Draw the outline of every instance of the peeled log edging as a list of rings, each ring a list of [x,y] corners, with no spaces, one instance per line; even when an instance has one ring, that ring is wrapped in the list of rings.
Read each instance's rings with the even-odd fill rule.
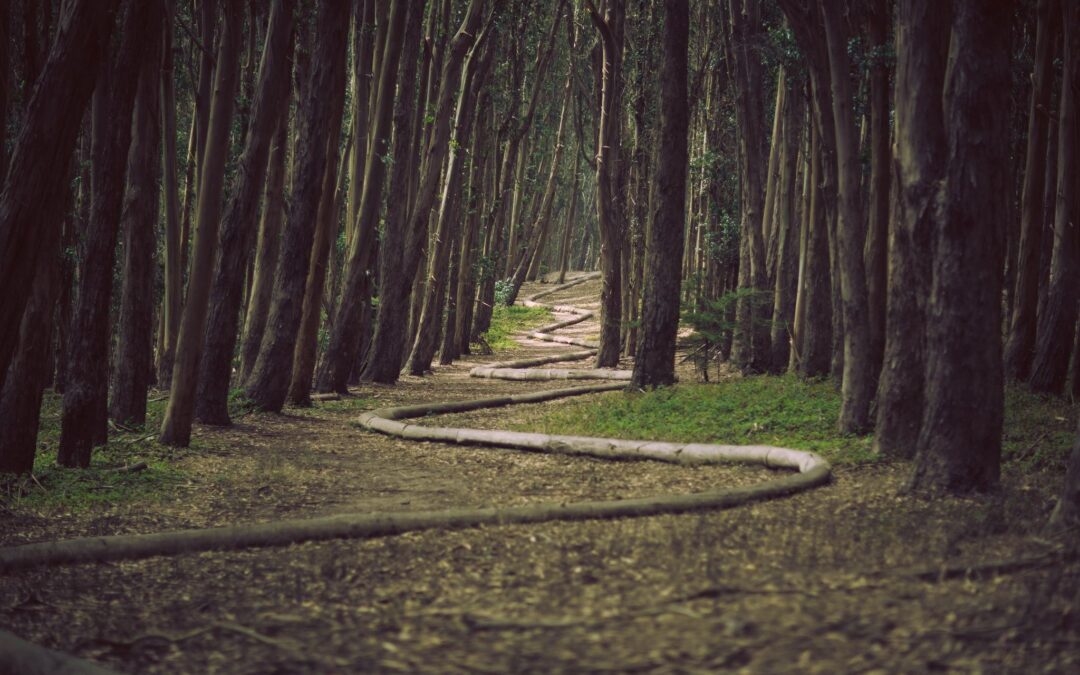
[[[0,573],[51,564],[98,562],[215,550],[219,551],[285,545],[309,541],[350,538],[372,538],[432,529],[463,529],[483,526],[646,516],[731,507],[781,497],[826,483],[830,477],[830,465],[814,453],[767,446],[736,446],[639,441],[490,430],[423,426],[399,421],[408,419],[550,400],[624,388],[622,383],[611,383],[468,401],[424,404],[379,409],[363,414],[356,422],[367,429],[412,440],[488,446],[619,459],[647,459],[689,464],[732,462],[798,470],[793,474],[752,486],[721,489],[692,494],[564,504],[539,504],[515,507],[353,514],[151,534],[96,537],[30,544],[0,549]],[[558,356],[563,360],[587,358],[578,352]],[[524,360],[548,362],[556,357]]]

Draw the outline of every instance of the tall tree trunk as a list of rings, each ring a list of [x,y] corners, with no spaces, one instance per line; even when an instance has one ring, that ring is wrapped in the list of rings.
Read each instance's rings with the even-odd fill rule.
[[[19,348],[0,392],[0,417],[4,422],[0,427],[0,473],[27,473],[32,471],[36,452],[42,398],[47,381],[52,343],[54,302],[59,293],[61,263],[60,232],[55,229],[45,235],[53,240],[44,242],[29,301],[23,315],[19,331]],[[71,204],[72,193],[69,189],[60,201],[65,212]],[[71,175],[70,166],[64,173]]]
[[[597,368],[613,367],[618,363],[620,348],[622,286],[621,265],[621,252],[623,228],[623,215],[619,210],[616,180],[621,120],[620,97],[617,92],[622,86],[621,64],[622,58],[622,3],[616,2],[601,16],[589,2],[590,16],[601,37],[602,59],[600,102],[600,118],[598,123],[597,174],[597,210],[601,242],[601,264],[603,275],[601,295],[601,331],[596,363]]]
[[[1028,121],[1027,146],[1021,209],[1021,227],[1012,314],[1009,329],[1005,360],[1006,375],[1012,379],[1023,381],[1029,376],[1035,346],[1039,292],[1040,260],[1044,222],[1045,167],[1047,154],[1057,150],[1048,146],[1048,136],[1053,78],[1052,64],[1060,10],[1058,0],[1039,0],[1037,7],[1037,33],[1034,57],[1033,84]]]
[[[891,173],[889,84],[890,78],[890,67],[884,55],[892,46],[888,34],[891,21],[889,0],[873,0],[869,15],[869,38],[874,54],[870,74],[870,139],[871,167],[869,181],[869,198],[868,221],[864,254],[870,330],[870,366],[876,378],[882,367],[885,338],[886,318],[889,223],[891,199],[890,195]]]
[[[111,388],[110,416],[118,422],[140,426],[145,422],[147,397],[153,365],[153,286],[159,194],[161,124],[160,73],[164,10],[164,0],[146,0],[153,10],[149,24],[151,43],[147,47],[139,76],[132,140],[128,156],[127,183],[122,211],[121,228],[124,234],[124,272],[121,296],[119,336]]]
[[[462,260],[459,267],[454,335],[456,357],[470,353],[470,330],[473,316],[474,300],[477,288],[477,263],[483,248],[480,235],[481,216],[485,203],[484,194],[492,168],[497,140],[487,138],[485,134],[489,126],[490,96],[485,94],[481,100],[477,123],[478,131],[473,134],[473,146],[470,154],[472,163],[469,196],[468,221],[462,243]]]
[[[1048,288],[1044,305],[1038,316],[1038,337],[1029,383],[1035,391],[1061,394],[1064,390],[1075,328],[1080,290],[1080,238],[1076,223],[1080,208],[1080,194],[1075,184],[1080,168],[1080,134],[1077,130],[1080,120],[1078,111],[1080,87],[1080,18],[1076,2],[1063,2],[1065,59],[1060,101],[1055,218],[1054,223],[1053,250]]]
[[[332,123],[333,97],[326,95],[340,79],[339,73],[344,67],[349,3],[320,4],[317,21],[315,54],[307,93],[301,104],[300,133],[294,165],[294,181],[272,301],[257,360],[245,387],[247,394],[259,408],[278,413],[284,405],[291,378],[291,366],[303,311],[302,307],[326,162],[327,135]]]
[[[109,315],[118,224],[120,219],[132,117],[139,72],[146,48],[159,24],[150,24],[153,14],[151,3],[130,3],[125,16],[121,42],[115,64],[104,60],[93,107],[93,203],[86,235],[77,306],[72,321],[72,340],[68,354],[68,383],[64,394],[62,428],[57,462],[64,466],[85,467],[89,465],[92,447],[107,441],[107,401],[110,324]]]
[[[9,44],[11,40],[11,9],[8,3],[0,3],[0,185],[2,185],[6,177],[8,164],[7,139],[8,109],[11,102],[11,94],[12,80],[11,73],[13,69],[9,51]]]
[[[64,188],[69,176],[57,169],[69,162],[87,105],[100,70],[99,64],[105,56],[119,0],[80,0],[63,4],[58,21],[57,38],[26,109],[25,121],[16,140],[0,200],[0,286],[5,290],[0,296],[0,325],[9,326],[19,325],[31,291],[39,260],[49,233],[60,228],[63,216],[62,201],[56,197]],[[0,331],[0,390],[16,349],[19,336],[16,330]]]
[[[251,251],[273,138],[278,128],[286,126],[287,108],[281,103],[288,100],[295,0],[274,0],[270,9],[268,36],[263,49],[258,77],[258,86],[233,188],[223,217],[207,313],[194,408],[195,417],[202,423],[224,425],[229,423],[228,397],[243,288],[244,274]],[[280,174],[277,186],[269,186],[265,218],[280,225]],[[265,259],[257,282],[267,285]],[[261,290],[263,305],[259,308],[265,318],[266,290]],[[277,245],[275,233],[273,242],[264,242],[269,248]],[[277,206],[276,219],[271,212]]]
[[[886,341],[883,367],[878,389],[877,422],[873,446],[875,453],[889,457],[910,458],[915,455],[921,428],[926,375],[925,338],[927,323],[926,305],[931,283],[930,253],[933,232],[941,226],[940,191],[944,172],[946,141],[942,102],[949,38],[949,13],[933,0],[902,0],[898,3],[897,58],[895,89],[896,136],[894,170],[897,180],[897,197],[890,235]]]
[[[803,378],[815,378],[827,375],[831,366],[833,324],[832,317],[833,309],[830,273],[829,241],[825,191],[823,175],[825,170],[820,129],[820,123],[815,124],[813,120],[817,115],[817,111],[811,111],[810,198],[807,219],[806,269],[804,281],[804,297],[806,321],[802,333],[799,372]]]
[[[557,281],[558,285],[564,283],[570,259],[570,246],[576,225],[579,184],[581,153],[575,152],[575,163],[571,187],[570,204],[564,227],[559,256],[559,275]]]
[[[925,403],[915,467],[910,484],[911,490],[962,492],[994,489],[999,479],[1003,410],[1003,381],[1001,331],[1002,277],[1005,221],[1007,144],[1008,108],[993,103],[1008,87],[1012,2],[987,3],[980,0],[954,0],[949,62],[943,93],[948,152],[942,217],[933,230],[932,286],[927,310]]]
[[[289,124],[288,115],[280,115],[270,150],[263,208],[256,247],[256,256],[243,333],[240,368],[236,382],[246,382],[257,358],[269,310],[280,249],[280,234],[285,212],[285,193],[286,163],[288,152]]]
[[[658,163],[654,176],[657,200],[648,234],[642,328],[633,369],[631,386],[637,388],[664,386],[675,383],[674,364],[679,306],[679,291],[686,210],[686,186],[688,159],[688,135],[689,117],[687,73],[689,32],[689,4],[678,0],[664,0],[663,52],[660,79],[660,125],[657,149]]]
[[[317,217],[316,231],[305,288],[303,310],[293,358],[292,373],[288,397],[289,401],[295,405],[307,406],[311,404],[310,395],[318,342],[318,328],[322,316],[323,292],[325,287],[329,251],[338,231],[338,217],[336,188],[338,175],[342,121],[345,91],[345,72],[341,69],[339,81],[331,83],[331,87],[326,94],[332,101],[331,122],[327,137],[326,165]]]
[[[871,428],[870,412],[878,375],[874,365],[863,254],[865,234],[860,211],[860,170],[847,51],[847,36],[839,6],[826,0],[819,0],[825,23],[831,73],[832,100],[838,162],[838,247],[844,321],[844,365],[842,391],[842,404],[838,426],[843,433],[863,433]]]
[[[388,154],[399,159],[392,164],[392,176],[407,181],[409,135],[406,122],[411,119],[416,72],[415,58],[411,58],[419,41],[420,8],[404,0],[395,0],[391,8],[384,56],[380,60],[381,69],[377,89],[378,105],[373,112],[370,133],[373,144],[367,156],[362,196],[356,218],[355,233],[349,249],[340,303],[335,314],[328,347],[317,377],[316,391],[346,393],[350,375],[356,365],[361,335],[365,304],[370,297],[373,275],[383,272],[375,264],[375,241],[378,236],[379,209],[387,168],[381,158]],[[392,181],[385,234],[379,250],[383,253],[397,235],[391,228],[400,226],[409,212],[402,193],[395,193]],[[392,113],[399,132],[395,137],[393,151],[389,152]],[[399,60],[401,53],[408,56],[400,65],[401,93],[396,102],[394,94],[399,76]],[[387,273],[397,275],[396,269]],[[386,300],[381,295],[380,305]]]
[[[371,98],[373,53],[375,10],[376,0],[359,0],[353,19],[353,54],[351,122],[352,147],[349,157],[348,197],[345,218],[345,240],[346,250],[350,250],[360,206],[369,142],[369,102]]]
[[[169,388],[175,351],[175,343],[179,332],[183,293],[183,275],[181,267],[181,236],[179,190],[177,171],[176,112],[174,68],[173,29],[175,18],[175,0],[166,0],[166,16],[163,28],[164,50],[161,75],[161,101],[163,144],[162,151],[165,235],[165,247],[164,296],[161,309],[161,323],[157,361],[157,386],[164,388]]]
[[[485,47],[475,42],[482,16],[483,0],[471,0],[467,13],[457,33],[451,41],[442,76],[442,87],[459,89],[453,139],[440,208],[430,271],[423,296],[420,319],[408,365],[411,375],[422,375],[430,368],[439,340],[438,330],[441,325],[446,288],[446,273],[453,245],[460,227],[458,212],[461,198],[461,185],[464,174],[463,149],[467,147],[472,130],[479,91],[485,80],[488,57],[480,52]],[[440,104],[446,101],[447,109],[440,108],[438,114],[449,117],[451,113],[449,101],[440,91]],[[470,60],[462,76],[462,67],[467,54]]]
[[[210,288],[218,240],[226,163],[238,81],[239,59],[242,38],[243,12],[242,0],[224,0],[224,24],[217,54],[213,97],[210,106],[210,117],[199,176],[198,208],[192,255],[192,263],[171,379],[169,401],[163,421],[159,441],[167,446],[188,447],[190,439],[209,303]]]
[[[797,177],[798,160],[802,137],[802,122],[804,115],[803,100],[796,89],[787,93],[783,113],[783,144],[780,153],[780,175],[775,198],[777,215],[774,226],[776,233],[776,256],[773,311],[770,342],[771,349],[770,372],[781,373],[788,366],[790,346],[793,340],[800,251],[800,229],[795,208],[799,193]]]

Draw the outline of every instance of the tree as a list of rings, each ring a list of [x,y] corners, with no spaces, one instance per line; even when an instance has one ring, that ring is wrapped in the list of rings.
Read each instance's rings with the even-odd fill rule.
[[[118,422],[141,426],[145,422],[147,393],[153,371],[153,284],[156,230],[159,201],[161,122],[160,74],[164,13],[163,0],[146,0],[152,11],[148,24],[151,42],[147,47],[139,75],[132,139],[128,156],[127,183],[122,211],[121,229],[124,236],[124,268],[118,342],[111,386],[110,417]]]
[[[70,160],[83,115],[94,88],[112,31],[119,0],[76,0],[63,4],[58,20],[57,37],[26,110],[26,120],[16,140],[0,200],[0,286],[5,290],[0,296],[0,326],[18,326],[29,298],[39,260],[49,233],[59,228],[62,215],[62,201],[56,198],[65,184],[67,173],[57,170]],[[0,389],[17,346],[17,330],[0,331]]]
[[[175,355],[169,400],[159,437],[160,443],[181,447],[189,446],[209,300],[211,279],[220,223],[225,170],[237,86],[243,17],[241,0],[226,0],[223,7],[224,19],[223,32],[218,48],[213,96],[210,107],[208,128],[201,169],[196,233],[193,248],[193,259]]]
[[[944,168],[946,139],[942,104],[950,19],[939,3],[927,0],[901,0],[897,6],[897,57],[895,93],[897,127],[894,164],[897,183],[896,205],[890,236],[886,342],[883,367],[878,387],[877,422],[873,450],[885,456],[907,458],[914,457],[921,428],[924,401],[926,301],[931,281],[930,256],[932,236],[942,217],[938,205],[940,184]]]
[[[1061,394],[1065,386],[1078,311],[1077,300],[1080,287],[1080,240],[1076,224],[1080,208],[1077,202],[1080,195],[1075,187],[1077,175],[1080,171],[1080,134],[1077,130],[1080,120],[1078,93],[1080,93],[1080,31],[1077,27],[1076,2],[1062,2],[1065,55],[1060,102],[1056,193],[1053,245],[1048,291],[1038,314],[1038,337],[1029,382],[1034,391]]]
[[[271,306],[257,359],[245,387],[246,393],[260,409],[279,413],[284,404],[291,378],[291,366],[302,314],[302,306],[325,168],[327,146],[326,139],[332,120],[332,97],[327,95],[334,83],[345,81],[337,75],[345,68],[346,39],[350,3],[320,3],[317,19],[315,52],[308,89],[301,103],[299,117],[300,133],[294,167],[294,181]]]
[[[89,465],[92,448],[107,442],[108,357],[110,330],[109,307],[112,295],[113,267],[131,134],[131,123],[139,71],[148,46],[158,32],[158,25],[150,23],[153,17],[152,2],[128,2],[116,59],[103,60],[93,103],[93,137],[91,153],[93,164],[93,197],[90,218],[86,231],[78,299],[71,325],[71,341],[68,352],[68,381],[64,392],[62,424],[58,461],[63,466],[84,467]]]
[[[1046,154],[1055,150],[1047,147],[1053,79],[1052,65],[1055,38],[1059,29],[1056,18],[1060,11],[1058,0],[1039,0],[1037,7],[1037,31],[1034,65],[1032,76],[1033,85],[1028,118],[1027,145],[1021,204],[1021,227],[1013,307],[1006,351],[1006,372],[1009,377],[1020,381],[1027,380],[1035,347],[1040,272],[1039,268],[1043,231],[1043,213]]]
[[[218,254],[211,288],[194,412],[199,421],[210,424],[229,424],[228,396],[239,318],[244,273],[250,253],[260,199],[264,188],[272,142],[278,128],[287,124],[288,111],[280,102],[288,99],[295,0],[274,0],[271,6],[267,37],[263,50],[252,114],[231,195],[222,221]],[[271,187],[267,187],[268,196],[264,221],[280,221],[280,210],[274,211],[277,201]],[[265,237],[263,243],[268,247],[277,244],[276,237]],[[280,174],[273,178],[279,193],[281,189]],[[265,260],[260,272],[265,274]]]
[[[1010,2],[985,3],[980,0],[954,0],[949,59],[943,97],[947,145],[942,218],[934,224],[932,236],[932,284],[927,308],[925,401],[915,467],[910,484],[911,490],[962,492],[994,489],[999,477],[1004,402],[1001,333],[1004,248],[1007,145],[999,141],[1006,136],[1008,110],[992,103],[1009,85]]]
[[[648,240],[641,338],[638,344],[631,383],[631,387],[640,388],[669,385],[675,382],[674,367],[685,216],[685,203],[688,157],[688,129],[689,123],[687,71],[688,65],[689,7],[687,3],[679,0],[664,0],[663,58],[661,67],[660,124],[657,152],[659,162],[653,178],[657,199],[648,233]]]
[[[622,2],[612,2],[602,17],[591,1],[587,0],[590,17],[601,38],[602,62],[599,86],[600,104],[597,139],[596,168],[597,195],[596,199],[601,243],[601,264],[603,275],[601,298],[601,331],[596,363],[597,368],[613,367],[618,363],[620,348],[622,278],[621,271],[621,250],[624,227],[617,178],[620,146],[623,33],[624,10]]]
[[[871,428],[870,411],[878,374],[874,363],[863,252],[865,239],[860,203],[860,167],[849,72],[848,41],[838,3],[819,0],[825,24],[831,74],[832,102],[838,163],[838,247],[843,319],[844,349],[842,388],[842,405],[838,424],[841,432],[862,433]]]

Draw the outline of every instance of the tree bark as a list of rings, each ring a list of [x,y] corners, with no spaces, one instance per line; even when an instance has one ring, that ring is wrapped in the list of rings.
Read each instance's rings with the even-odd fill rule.
[[[889,84],[890,70],[886,54],[891,47],[888,35],[891,17],[889,0],[874,0],[870,9],[868,34],[873,59],[870,72],[870,161],[868,222],[864,254],[870,334],[870,367],[876,378],[882,367],[886,329],[888,253],[891,172]]]
[[[932,285],[927,310],[925,403],[914,472],[909,487],[915,491],[959,493],[994,489],[999,479],[1003,410],[1003,385],[1001,325],[1003,251],[1008,145],[1000,142],[1008,132],[1007,107],[993,104],[1008,85],[1012,2],[985,3],[980,0],[955,0],[944,102],[948,157],[944,177],[943,215],[933,229]]]
[[[602,53],[600,104],[600,118],[598,123],[597,176],[597,210],[601,242],[601,267],[603,271],[601,298],[601,331],[596,363],[597,369],[617,366],[621,345],[620,341],[622,298],[621,253],[624,214],[619,211],[618,190],[615,184],[620,140],[621,112],[617,90],[622,87],[622,2],[614,2],[602,17],[589,2],[590,16],[601,37]]]
[[[1060,103],[1056,195],[1053,246],[1049,283],[1044,305],[1038,316],[1038,337],[1029,383],[1034,391],[1060,394],[1064,392],[1078,309],[1078,295],[1080,291],[1080,242],[1076,222],[1080,209],[1080,195],[1076,186],[1076,178],[1080,168],[1080,134],[1077,130],[1080,120],[1078,110],[1080,87],[1080,34],[1078,6],[1075,2],[1062,2],[1065,54]]]
[[[317,224],[305,288],[301,321],[293,357],[292,373],[288,398],[293,405],[311,406],[310,396],[318,343],[318,329],[323,309],[322,304],[330,248],[337,233],[338,219],[336,188],[338,175],[341,133],[345,91],[345,74],[343,69],[339,72],[340,80],[332,83],[330,89],[324,93],[332,99],[331,122],[327,137],[326,165],[323,179],[322,192],[317,213]]]
[[[778,160],[780,164],[780,174],[775,196],[776,216],[773,227],[776,231],[776,255],[773,312],[771,326],[770,346],[771,350],[770,372],[779,374],[788,367],[790,346],[793,340],[800,251],[800,228],[796,218],[795,208],[799,193],[797,177],[799,150],[801,144],[804,109],[803,101],[796,90],[787,92],[783,111],[782,146]]]
[[[350,376],[357,362],[365,305],[371,296],[373,276],[384,272],[375,266],[379,213],[386,168],[382,158],[388,154],[393,158],[389,203],[385,233],[379,248],[380,255],[387,255],[387,247],[398,241],[398,234],[409,211],[404,192],[395,192],[396,187],[407,190],[410,134],[407,127],[413,111],[417,67],[413,55],[418,45],[422,7],[406,0],[395,0],[391,8],[384,56],[380,60],[381,67],[377,90],[378,105],[373,112],[370,133],[373,144],[367,156],[362,195],[356,219],[356,232],[350,246],[340,303],[335,314],[327,351],[317,377],[316,391],[346,393]],[[385,300],[382,283],[399,273],[398,269],[386,270],[386,278],[380,277],[380,309]],[[400,65],[401,94],[395,103],[394,93],[399,77],[399,59],[401,54],[408,56]],[[391,112],[398,131],[390,152]],[[406,183],[394,185],[395,178]]]
[[[229,425],[228,398],[243,289],[244,274],[250,252],[273,139],[278,127],[286,127],[287,110],[281,101],[288,101],[295,0],[274,0],[271,6],[267,38],[262,53],[258,77],[258,87],[231,195],[223,217],[206,321],[194,409],[196,419],[206,424]],[[264,222],[280,225],[280,158],[279,173],[266,189],[268,194]],[[267,293],[260,288],[261,298],[252,292],[253,304],[264,303],[258,309],[265,317]],[[267,286],[265,258],[262,267],[257,266],[257,283]],[[276,232],[264,245],[277,248]]]
[[[482,16],[483,0],[472,0],[461,26],[450,44],[442,77],[442,86],[459,88],[452,150],[449,158],[435,237],[435,248],[422,300],[423,305],[408,367],[411,374],[422,375],[429,370],[439,342],[438,330],[443,318],[447,270],[453,244],[460,228],[459,213],[462,180],[464,175],[464,149],[468,145],[472,130],[479,91],[486,77],[487,55],[480,52],[485,47],[475,41]],[[440,109],[438,114],[450,116],[449,99],[444,99],[440,90],[440,103],[446,100],[449,109]],[[467,54],[470,59],[462,76],[462,67]]]
[[[0,289],[0,325],[12,327],[19,325],[30,294],[40,255],[51,231],[59,230],[63,215],[57,194],[62,193],[68,174],[57,169],[70,161],[85,110],[100,70],[99,64],[105,56],[119,0],[80,0],[63,4],[58,21],[57,38],[26,108],[25,122],[16,140],[0,200]],[[17,346],[18,332],[14,330],[0,331],[0,389]]]
[[[121,42],[115,64],[104,60],[93,107],[93,200],[80,273],[79,295],[71,329],[72,339],[68,354],[68,381],[64,396],[62,429],[57,461],[63,466],[86,467],[90,462],[91,448],[107,441],[108,362],[110,329],[109,309],[112,293],[113,271],[118,225],[120,219],[132,117],[139,72],[146,48],[158,26],[150,23],[153,14],[151,3],[130,3],[125,16]]]
[[[1060,10],[1058,0],[1039,0],[1037,7],[1037,33],[1034,57],[1033,86],[1028,120],[1027,147],[1021,209],[1021,227],[1012,315],[1009,329],[1005,360],[1006,375],[1018,381],[1026,380],[1029,375],[1035,347],[1040,271],[1039,265],[1044,225],[1044,200],[1046,155],[1057,150],[1048,146],[1048,136],[1053,78],[1052,64]]]
[[[300,134],[294,166],[293,188],[270,309],[257,360],[245,387],[246,392],[258,408],[279,413],[285,402],[291,377],[291,367],[303,310],[302,305],[315,233],[315,227],[325,167],[328,131],[332,123],[333,101],[326,95],[340,78],[339,73],[344,67],[349,5],[343,2],[320,5],[317,19],[315,55],[312,64],[308,88],[300,109]]]
[[[237,86],[243,22],[241,0],[225,0],[224,5],[224,24],[216,59],[215,80],[205,147],[199,174],[198,208],[190,274],[173,367],[169,400],[158,441],[164,444],[179,447],[189,446],[201,363],[215,253],[217,248],[225,173]]]
[[[863,254],[865,235],[860,210],[860,167],[853,108],[847,51],[847,36],[838,5],[828,0],[819,0],[826,30],[831,74],[832,102],[838,162],[838,251],[840,258],[841,292],[843,305],[844,365],[842,385],[842,404],[838,425],[842,433],[864,433],[872,427],[870,413],[878,374],[874,365]]]
[[[679,310],[679,297],[685,220],[689,114],[687,72],[688,63],[689,13],[688,3],[677,0],[664,0],[663,52],[660,79],[660,125],[657,149],[658,163],[654,176],[657,201],[648,231],[645,284],[641,331],[630,386],[639,389],[671,385],[675,382],[674,363]]]
[[[175,351],[175,343],[179,330],[182,309],[183,287],[183,274],[181,268],[181,234],[179,188],[177,170],[176,105],[174,69],[173,29],[175,18],[175,0],[166,0],[166,15],[163,29],[164,51],[161,74],[161,105],[163,142],[162,149],[165,237],[164,294],[161,310],[160,334],[158,340],[157,369],[157,382],[159,387],[169,387]]]
[[[927,324],[926,303],[930,292],[932,235],[942,219],[939,202],[944,169],[946,141],[942,102],[949,37],[949,12],[930,0],[903,0],[898,3],[897,60],[895,89],[896,113],[896,133],[894,173],[897,178],[897,195],[890,237],[886,340],[883,367],[879,384],[874,452],[889,457],[912,458],[915,454],[921,429],[926,375],[925,344]]]
[[[119,423],[142,426],[146,417],[147,394],[153,369],[153,296],[157,221],[159,208],[160,145],[161,141],[160,80],[164,10],[164,0],[146,0],[153,10],[148,26],[152,43],[147,46],[139,77],[131,145],[128,156],[127,181],[120,226],[124,234],[124,271],[121,295],[119,336],[111,388],[110,417]]]

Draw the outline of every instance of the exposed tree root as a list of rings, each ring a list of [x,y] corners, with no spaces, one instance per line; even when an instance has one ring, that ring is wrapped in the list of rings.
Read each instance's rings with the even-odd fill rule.
[[[623,388],[621,383],[609,383],[469,401],[430,403],[380,409],[362,414],[357,423],[365,428],[406,439],[489,446],[602,457],[612,459],[646,459],[682,463],[738,462],[797,471],[760,484],[691,494],[564,504],[553,503],[504,508],[457,509],[420,512],[343,514],[329,517],[139,535],[96,537],[30,544],[0,549],[0,572],[51,564],[110,561],[213,550],[232,550],[343,538],[372,538],[430,529],[462,529],[482,526],[645,516],[734,507],[751,502],[776,498],[826,483],[830,478],[830,466],[814,453],[776,447],[670,443],[428,426],[407,423],[400,420],[549,400]],[[568,357],[584,358],[579,351]]]

